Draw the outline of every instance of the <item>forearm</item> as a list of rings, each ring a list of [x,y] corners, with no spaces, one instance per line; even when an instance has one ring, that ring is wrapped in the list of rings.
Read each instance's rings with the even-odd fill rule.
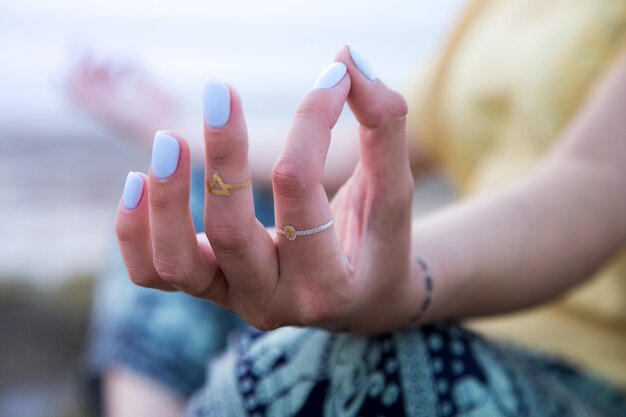
[[[478,197],[457,204],[449,209],[413,223],[413,252],[428,262],[435,284],[432,304],[426,320],[453,319],[477,315],[502,313],[536,304],[555,297],[591,275],[621,249],[626,241],[626,122],[621,114],[626,105],[625,95],[615,93],[626,90],[626,60],[622,59],[585,106],[548,157],[528,176],[518,183],[487,196]],[[420,280],[420,271],[415,267],[416,282]]]
[[[415,222],[413,229],[413,252],[428,262],[436,285],[429,319],[445,319],[506,312],[539,303],[556,296],[587,277],[621,247],[625,239],[624,228],[611,220],[619,217],[619,206],[626,210],[623,194],[619,197],[619,184],[601,180],[601,173],[586,173],[581,167],[560,166],[544,166],[529,178],[499,193],[462,202],[442,212]],[[622,198],[618,204],[606,204],[607,195],[614,199]],[[594,174],[597,180],[589,179]]]

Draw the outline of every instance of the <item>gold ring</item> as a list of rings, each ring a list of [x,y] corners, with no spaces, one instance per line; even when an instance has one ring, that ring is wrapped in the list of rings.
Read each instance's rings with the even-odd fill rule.
[[[249,186],[252,182],[251,178],[241,183],[237,184],[225,184],[219,174],[215,172],[212,177],[211,181],[207,181],[207,186],[211,194],[229,196],[231,190],[239,190]]]
[[[283,228],[278,228],[276,233],[283,235],[287,240],[292,241],[296,240],[297,236],[302,236],[309,235],[321,232],[327,229],[333,225],[334,221],[332,218],[331,220],[324,224],[320,226],[313,228],[305,230],[299,231],[295,229],[295,227],[288,225]]]

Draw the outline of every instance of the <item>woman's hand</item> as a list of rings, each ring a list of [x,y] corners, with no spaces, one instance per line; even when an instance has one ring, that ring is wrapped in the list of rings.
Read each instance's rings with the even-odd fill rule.
[[[337,61],[321,75],[314,89],[307,94],[296,113],[292,127],[272,175],[277,226],[282,233],[271,235],[255,218],[248,160],[248,140],[240,99],[234,89],[216,81],[205,84],[206,199],[205,212],[205,234],[195,236],[188,204],[190,166],[189,145],[181,138],[163,131],[156,134],[150,176],[130,173],[116,219],[116,232],[131,279],[139,285],[167,290],[179,290],[208,299],[238,314],[255,327],[266,330],[286,325],[317,326],[363,333],[374,333],[392,330],[406,324],[417,311],[421,292],[419,270],[411,258],[411,206],[413,182],[409,165],[405,129],[406,102],[399,94],[388,89],[359,55],[345,47],[337,57]],[[330,204],[321,182],[332,130],[347,99],[360,125],[361,162]],[[293,231],[310,231],[324,225],[324,229],[289,240]],[[228,191],[228,185],[240,185]]]

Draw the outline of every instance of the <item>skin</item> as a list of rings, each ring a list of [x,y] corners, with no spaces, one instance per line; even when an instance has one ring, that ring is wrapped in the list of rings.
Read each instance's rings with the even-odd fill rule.
[[[504,313],[538,304],[555,298],[574,286],[589,278],[626,245],[626,119],[622,116],[626,105],[626,55],[622,55],[613,69],[595,90],[540,165],[524,179],[492,194],[466,200],[413,223],[413,252],[427,259],[439,287],[435,294],[428,321]]]
[[[148,175],[139,207],[130,211],[119,205],[115,228],[131,279],[141,286],[166,289],[178,289],[209,300],[235,311],[255,327],[267,331],[283,325],[315,326],[369,335],[433,321],[509,312],[550,300],[587,278],[626,245],[626,119],[626,58],[622,57],[540,165],[523,180],[490,195],[466,200],[428,217],[411,220],[412,175],[410,171],[405,130],[406,102],[379,80],[368,81],[353,64],[345,47],[336,58],[348,66],[348,75],[332,89],[311,91],[303,100],[273,174],[277,225],[293,224],[300,230],[323,224],[332,216],[336,225],[326,231],[290,242],[265,230],[254,218],[251,189],[236,191],[229,197],[206,195],[206,235],[194,236],[188,207],[189,150],[180,136],[181,154],[176,174],[164,181]],[[205,125],[207,176],[216,172],[233,184],[251,177],[247,157],[247,139],[240,100],[232,88],[231,121],[217,131]],[[360,123],[360,160],[354,172],[329,204],[321,182],[331,130],[346,99]],[[425,289],[427,270],[434,284],[432,291]],[[432,301],[424,312],[423,299],[432,296]],[[418,256],[428,264],[426,271],[417,261]]]

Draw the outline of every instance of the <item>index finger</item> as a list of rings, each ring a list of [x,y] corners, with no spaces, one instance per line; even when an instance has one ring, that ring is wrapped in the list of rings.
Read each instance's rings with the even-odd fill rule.
[[[331,138],[331,130],[335,124],[346,101],[351,84],[345,64],[337,62],[328,67],[319,77],[313,89],[307,94],[298,108],[284,147],[274,168],[272,178],[274,191],[276,222],[281,275],[283,271],[297,271],[302,272],[319,270],[319,264],[329,265],[341,262],[343,252],[332,227],[332,216],[328,199],[322,183],[324,165]]]

